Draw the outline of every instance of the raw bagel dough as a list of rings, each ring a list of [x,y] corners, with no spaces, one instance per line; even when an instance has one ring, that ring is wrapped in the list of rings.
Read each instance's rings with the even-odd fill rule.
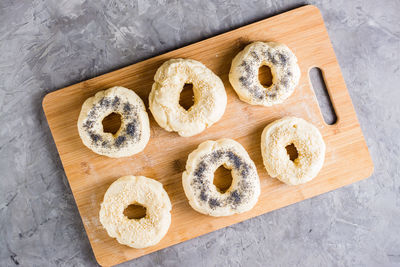
[[[302,184],[311,180],[316,176],[322,167],[324,161],[326,148],[322,136],[317,128],[311,124],[300,118],[292,117],[285,117],[269,124],[263,131],[261,139],[261,148],[264,165],[268,173],[271,177],[276,178],[287,184],[292,185]],[[291,161],[285,147],[292,144],[296,147],[299,156],[293,161]]]
[[[101,205],[99,216],[100,221],[110,237],[116,238],[119,243],[135,248],[143,248],[155,245],[164,237],[168,230],[171,222],[171,204],[168,195],[160,183],[155,180],[141,176],[124,176],[113,182],[104,195],[104,199]],[[146,216],[139,219],[130,219],[123,214],[124,210],[130,205],[135,203],[139,204],[146,208]]]
[[[200,144],[198,148],[189,155],[186,165],[186,169],[182,176],[182,181],[185,193],[192,208],[201,213],[213,216],[226,216],[244,212],[250,210],[257,202],[260,192],[260,183],[256,168],[245,149],[237,142],[231,139],[221,139],[216,141],[207,141]],[[222,194],[213,183],[214,173],[221,164],[227,169],[231,169],[232,179],[232,185]]]
[[[125,157],[138,153],[144,149],[148,142],[150,137],[150,131],[148,115],[144,104],[140,97],[133,91],[123,87],[116,86],[106,90],[98,92],[95,96],[88,98],[83,105],[78,120],[78,131],[84,145],[96,153],[102,155],[114,158]],[[114,134],[104,132],[102,122],[104,118],[114,112],[121,114],[121,128]]]
[[[229,81],[241,100],[253,105],[260,105],[269,106],[282,103],[286,99],[293,93],[294,89],[297,85],[300,77],[300,71],[296,57],[293,53],[286,45],[273,42],[255,42],[248,45],[240,52],[233,59],[229,75]],[[271,69],[272,77],[272,84],[267,89],[261,84],[258,78],[258,74],[260,66],[267,66]]]
[[[196,135],[220,119],[224,113],[227,102],[227,98],[224,86],[220,78],[200,62],[189,59],[172,59],[167,61],[158,69],[154,78],[155,81],[149,96],[149,103],[150,109],[155,119],[160,126],[168,131],[176,131],[180,135],[186,137]],[[186,110],[179,104],[180,94],[184,87],[185,83],[193,83],[194,101],[193,106]]]

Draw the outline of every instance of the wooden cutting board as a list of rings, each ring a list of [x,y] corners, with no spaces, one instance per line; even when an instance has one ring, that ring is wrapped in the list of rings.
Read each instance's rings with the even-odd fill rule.
[[[249,25],[118,70],[68,87],[48,94],[43,101],[43,107],[91,245],[98,263],[105,266],[118,264],[242,221],[349,184],[368,177],[373,173],[373,165],[350,98],[319,10],[313,6],[305,6]],[[221,120],[197,136],[186,138],[168,132],[159,127],[150,113],[151,133],[150,141],[143,152],[128,158],[113,159],[97,155],[85,147],[80,140],[76,124],[81,106],[86,99],[101,90],[118,85],[132,89],[142,98],[148,107],[148,97],[156,70],[165,61],[172,58],[189,58],[201,61],[223,80],[228,96],[228,104],[224,115]],[[257,204],[251,211],[235,216],[215,218],[197,213],[189,206],[181,184],[181,175],[184,170],[188,154],[202,142],[210,139],[214,140],[225,137],[234,139],[242,144],[256,164],[261,182],[261,195]],[[161,242],[155,246],[144,249],[136,249],[121,245],[114,239],[109,237],[101,225],[98,218],[99,210],[104,194],[111,183],[121,176],[130,174],[151,177],[161,182],[169,195],[173,206],[171,226],[167,234]],[[282,42],[289,46],[298,58],[301,74],[300,82],[293,95],[282,104],[271,107],[252,106],[239,100],[227,79],[233,57],[248,44],[257,40]],[[271,179],[264,168],[260,148],[260,139],[263,128],[272,121],[288,115],[301,117],[317,126],[323,135],[327,148],[325,163],[319,175],[311,182],[298,186],[288,186],[275,179]],[[309,70],[315,66],[321,68],[338,120],[333,126],[325,124],[315,95],[309,80]]]

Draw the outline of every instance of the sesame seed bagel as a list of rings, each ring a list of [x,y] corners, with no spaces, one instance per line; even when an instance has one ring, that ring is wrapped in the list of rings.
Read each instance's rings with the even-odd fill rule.
[[[186,169],[182,176],[182,181],[185,193],[192,208],[201,213],[213,216],[227,216],[247,211],[253,208],[257,202],[260,194],[260,182],[255,165],[244,148],[237,142],[231,139],[221,139],[216,141],[206,141],[200,144],[198,148],[189,155],[186,165]],[[214,174],[217,168],[222,165],[231,170],[232,180],[231,186],[223,193],[213,184]]]
[[[264,164],[267,171],[270,176],[279,180],[289,185],[296,185],[308,182],[317,176],[323,165],[326,147],[322,136],[317,128],[311,124],[300,118],[292,117],[285,117],[269,124],[263,131],[261,139],[261,150]],[[292,144],[295,146],[299,155],[293,162],[290,158],[285,147]]]
[[[241,100],[253,105],[260,105],[269,106],[282,103],[286,99],[292,94],[299,81],[300,75],[300,71],[296,57],[293,53],[286,45],[273,42],[255,42],[248,45],[240,52],[233,59],[229,75],[229,81]],[[264,87],[260,82],[258,76],[259,68],[263,66],[268,66],[272,74],[272,84],[268,87]]]
[[[135,248],[143,248],[155,245],[164,237],[168,230],[171,222],[171,204],[167,193],[163,188],[162,184],[152,179],[142,176],[124,176],[113,182],[106,192],[100,209],[99,218],[102,225],[106,230],[109,236],[116,238],[119,243]],[[124,210],[131,204],[139,204],[146,208],[146,216],[139,219],[130,219],[123,214]]]

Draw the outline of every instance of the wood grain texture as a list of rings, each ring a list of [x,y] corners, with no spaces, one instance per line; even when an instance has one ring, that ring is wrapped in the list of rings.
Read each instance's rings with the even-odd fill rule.
[[[138,63],[110,73],[65,88],[49,94],[43,99],[43,107],[75,199],[97,261],[104,266],[117,264],[187,240],[233,224],[332,190],[365,178],[372,174],[373,166],[371,159],[320,12],[315,6],[306,6],[282,14]],[[221,78],[225,85],[228,97],[228,106],[221,120],[197,136],[186,138],[167,132],[158,126],[149,112],[151,127],[151,139],[143,152],[128,158],[113,159],[95,154],[84,146],[79,137],[76,125],[81,106],[86,99],[101,90],[118,85],[132,89],[143,99],[148,107],[148,97],[156,70],[166,60],[179,57],[195,59],[201,61]],[[209,139],[215,140],[223,137],[234,139],[242,144],[256,164],[261,181],[261,195],[257,204],[251,211],[238,215],[219,218],[214,218],[197,213],[189,205],[182,188],[181,175],[184,170],[188,154],[202,142]],[[155,246],[144,249],[134,249],[120,244],[114,239],[109,237],[99,222],[98,215],[101,201],[105,192],[111,183],[122,175],[142,175],[153,178],[161,182],[169,195],[173,206],[171,227],[163,240]],[[282,104],[271,107],[252,106],[239,100],[228,81],[228,75],[232,58],[245,46],[254,41],[275,41],[284,43],[289,46],[298,58],[301,71],[301,79],[293,95]],[[325,163],[319,175],[311,182],[298,186],[289,186],[269,177],[263,165],[260,148],[260,141],[262,130],[268,123],[287,115],[303,118],[318,127],[322,134],[327,147]],[[308,77],[309,70],[316,66],[321,69],[338,119],[334,126],[325,124]]]

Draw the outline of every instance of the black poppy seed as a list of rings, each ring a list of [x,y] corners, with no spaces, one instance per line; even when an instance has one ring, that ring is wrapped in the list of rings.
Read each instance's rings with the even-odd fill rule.
[[[273,57],[274,58],[271,52],[269,50],[267,53],[267,59],[270,61],[272,61]]]
[[[222,157],[223,153],[222,151],[214,151],[211,155],[212,159],[214,162]]]
[[[132,122],[128,124],[127,123],[126,131],[128,135],[133,136],[136,134],[136,128],[137,128],[136,124],[137,122],[135,121],[133,122]]]
[[[249,166],[245,163],[244,162],[242,168],[243,166],[243,168],[241,172],[242,179],[243,178],[247,178],[247,177],[249,174]]]
[[[193,180],[192,185],[196,184],[198,187],[199,188],[203,186],[204,184],[204,182],[202,178],[196,176]]]
[[[243,180],[239,181],[238,185],[240,189],[242,192],[246,192],[250,185],[249,182],[246,181],[246,180]]]
[[[117,96],[115,96],[113,100],[112,105],[113,107],[117,107],[120,103],[120,98]]]
[[[125,103],[123,108],[124,112],[129,113],[131,111],[131,107],[129,103]]]
[[[251,68],[249,64],[245,61],[244,60],[241,64],[242,68],[243,66],[244,68],[247,73],[251,73]]]
[[[94,121],[87,120],[84,124],[83,127],[88,128],[92,128],[94,123]]]
[[[283,78],[281,81],[281,82],[286,88],[288,86],[289,80],[287,78]]]
[[[100,103],[99,101],[100,106],[104,107],[108,107],[110,104],[110,100],[107,98],[103,97],[100,101]]]
[[[259,56],[257,54],[257,52],[256,54],[253,50],[251,53],[252,57],[258,61],[259,60]]]
[[[239,169],[242,164],[242,160],[234,153],[232,151],[228,151],[227,154],[228,158],[233,162],[235,168],[238,169]]]
[[[263,100],[265,98],[264,94],[257,94],[256,97],[261,100]]]
[[[287,64],[288,58],[285,54],[279,54],[280,64],[284,66]]]
[[[240,203],[241,199],[241,195],[237,190],[233,190],[235,191],[232,191],[230,195],[230,199],[233,203],[234,204],[236,205]]]
[[[120,137],[119,135],[115,141],[115,145],[118,147],[122,145],[126,140],[126,137],[122,135]]]
[[[275,98],[276,97],[276,93],[274,90],[273,92],[269,92],[267,93],[270,98]]]
[[[96,116],[96,108],[95,107],[89,112],[88,117],[92,118]]]
[[[242,84],[243,86],[248,87],[250,86],[250,82],[248,78],[243,76],[242,75],[239,79],[239,80]]]
[[[213,209],[214,208],[221,205],[221,204],[217,199],[211,198],[210,198],[208,202],[210,207],[211,208]]]
[[[202,191],[201,189],[200,198],[202,201],[207,201],[208,197],[208,195],[207,195],[205,190],[203,189]]]
[[[205,170],[206,170],[206,165],[204,161],[201,161],[197,169],[195,170],[194,175],[200,178],[202,178]]]
[[[262,100],[266,97],[265,96],[264,92],[260,91],[256,85],[255,88],[254,86],[251,90],[250,88],[250,91],[253,95],[255,97],[261,100]]]
[[[90,137],[92,140],[93,141],[96,143],[100,140],[101,140],[101,136],[97,134],[91,133],[90,132]]]
[[[268,56],[268,51],[267,50],[263,50],[262,53],[264,56],[264,57],[268,59],[269,55]]]

